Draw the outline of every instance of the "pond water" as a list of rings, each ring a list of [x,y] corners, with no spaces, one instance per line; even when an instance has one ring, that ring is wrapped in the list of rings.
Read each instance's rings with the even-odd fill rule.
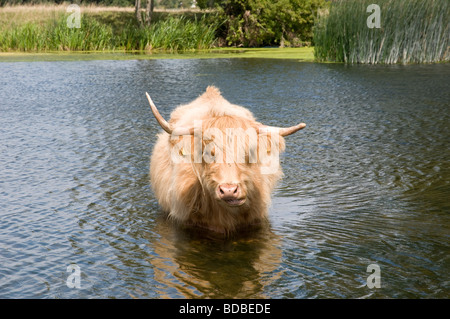
[[[0,298],[450,298],[450,164],[450,64],[378,66],[303,63],[292,60],[253,59],[151,60],[0,63]],[[224,239],[212,238],[174,229],[164,220],[149,183],[149,159],[159,127],[150,111],[145,95],[147,90],[166,118],[178,104],[189,102],[201,94],[208,85],[216,85],[228,101],[248,107],[261,122],[272,125],[293,125],[301,121],[307,124],[306,129],[286,138],[286,151],[280,158],[285,175],[274,193],[270,214],[270,228]],[[367,267],[374,264],[379,266],[379,287],[369,288]],[[73,273],[66,270],[72,264],[79,266],[80,286],[70,289],[66,282]]]

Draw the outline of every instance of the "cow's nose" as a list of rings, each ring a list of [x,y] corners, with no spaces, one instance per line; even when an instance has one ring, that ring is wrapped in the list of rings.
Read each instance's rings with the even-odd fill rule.
[[[239,188],[237,184],[222,184],[218,186],[218,194],[219,198],[226,200],[229,199],[235,199],[239,197]]]

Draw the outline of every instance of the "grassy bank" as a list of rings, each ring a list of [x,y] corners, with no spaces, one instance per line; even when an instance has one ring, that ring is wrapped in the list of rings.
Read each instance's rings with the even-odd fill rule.
[[[81,7],[81,27],[68,27],[67,20],[71,13],[66,13],[67,5],[40,5],[38,6],[17,6],[0,8],[0,51],[6,52],[11,51],[36,52],[49,51],[94,51],[117,50],[132,51],[136,50],[176,52],[190,50],[202,50],[214,47],[216,39],[215,31],[219,22],[213,16],[204,13],[183,11],[171,12],[162,10],[154,13],[154,21],[150,27],[139,28],[136,24],[133,8],[95,7],[91,6]]]
[[[371,0],[356,0],[350,1],[340,0],[332,3],[328,13],[322,14],[315,28],[314,36],[315,46],[315,57],[320,61],[330,61],[354,63],[424,63],[450,61],[449,41],[450,37],[450,2],[446,0],[410,0],[406,1],[394,0],[379,0],[375,2]],[[375,3],[380,6],[380,28],[368,28],[367,19],[371,13],[366,12],[368,5]]]
[[[290,59],[305,62],[314,62],[313,47],[303,47],[301,48],[216,48],[209,50],[203,50],[191,51],[180,53],[169,53],[159,52],[150,54],[144,51],[137,51],[121,52],[116,50],[106,51],[88,51],[84,52],[76,51],[35,52],[34,53],[26,52],[0,52],[0,62],[21,62],[44,61],[70,61],[93,60],[127,60],[131,59],[135,60],[152,59],[173,59],[232,58],[259,58],[282,59]]]
[[[145,59],[226,58],[270,58],[291,59],[310,62],[314,61],[313,48],[309,47],[293,48],[238,48],[217,47],[214,31],[220,21],[214,11],[176,10],[155,10],[152,27],[140,28],[136,25],[133,8],[88,6],[81,6],[81,28],[67,28],[67,18],[71,13],[66,13],[67,5],[34,5],[32,6],[8,6],[0,8],[0,61],[52,61]]]

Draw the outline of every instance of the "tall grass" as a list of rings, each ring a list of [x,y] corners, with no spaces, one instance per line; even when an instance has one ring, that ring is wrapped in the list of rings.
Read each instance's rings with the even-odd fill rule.
[[[215,43],[216,39],[215,35],[217,24],[206,21],[204,16],[199,20],[189,20],[183,16],[179,17],[171,17],[165,20],[161,20],[154,23],[149,27],[137,28],[133,25],[129,25],[121,32],[119,45],[127,50],[162,50],[172,52],[191,50],[198,50],[211,48]]]
[[[410,0],[406,1],[398,0],[339,0],[332,3],[328,13],[322,14],[319,18],[314,30],[315,58],[320,61],[332,61],[352,63],[388,63],[425,63],[445,61],[450,61],[449,41],[450,37],[450,0]],[[367,6],[374,3],[380,6],[381,28],[368,28],[367,19],[371,13],[366,12]]]
[[[59,13],[57,17],[43,22],[35,22],[31,21],[21,24],[11,23],[7,25],[0,26],[0,51],[84,51],[119,50],[131,51],[138,50],[157,50],[173,52],[211,48],[215,43],[216,38],[215,34],[217,23],[205,17],[190,19],[183,16],[179,17],[172,17],[154,22],[150,27],[138,27],[132,20],[119,30],[113,30],[112,25],[85,14],[81,15],[81,28],[68,28],[67,23],[67,14]]]
[[[81,19],[81,28],[68,28],[65,15],[58,19],[44,24],[36,24],[31,22],[21,25],[17,25],[0,31],[0,50],[5,51],[15,50],[22,51],[35,51],[60,50],[67,51],[75,50],[86,51],[111,49],[113,45],[112,41],[113,37],[112,29],[106,25],[102,25],[92,18],[87,18]]]

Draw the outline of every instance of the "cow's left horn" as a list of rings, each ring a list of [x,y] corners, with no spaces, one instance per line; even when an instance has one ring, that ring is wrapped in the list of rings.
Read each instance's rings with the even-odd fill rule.
[[[281,127],[267,126],[263,126],[258,129],[260,133],[272,131],[270,132],[278,132],[278,134],[284,137],[292,134],[306,127],[306,123],[300,123],[296,125],[289,127]]]
[[[171,124],[166,121],[161,115],[147,92],[146,91],[146,95],[150,105],[153,114],[160,125],[168,134],[179,135],[193,135],[194,133],[194,128],[190,128],[184,127],[173,128]]]

